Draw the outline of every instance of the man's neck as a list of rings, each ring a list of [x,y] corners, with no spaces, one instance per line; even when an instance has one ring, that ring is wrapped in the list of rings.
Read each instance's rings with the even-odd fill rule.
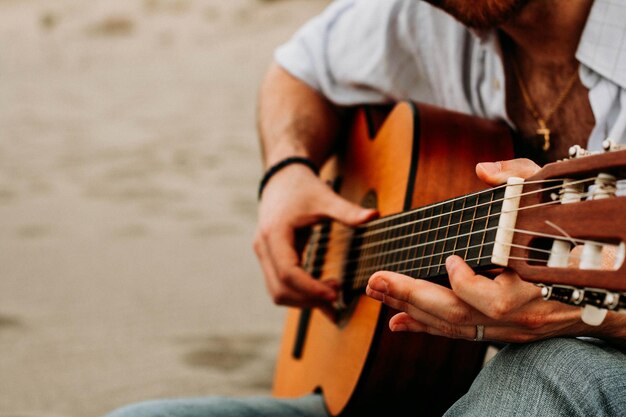
[[[575,53],[591,7],[593,0],[553,0],[548,6],[545,1],[532,1],[515,17],[501,26],[501,30],[510,38],[515,47],[515,56],[520,61],[524,61],[534,67],[560,67],[576,65]]]

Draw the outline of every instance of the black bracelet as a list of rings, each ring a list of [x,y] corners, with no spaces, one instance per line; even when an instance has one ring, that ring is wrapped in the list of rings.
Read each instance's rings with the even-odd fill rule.
[[[308,158],[295,156],[293,157],[288,157],[271,166],[271,167],[267,169],[260,182],[258,193],[258,199],[260,200],[263,191],[269,180],[279,171],[285,167],[292,164],[302,164],[308,167],[317,175],[319,174],[319,170],[315,163]]]

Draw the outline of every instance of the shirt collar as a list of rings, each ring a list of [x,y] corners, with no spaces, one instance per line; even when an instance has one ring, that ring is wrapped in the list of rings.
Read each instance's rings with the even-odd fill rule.
[[[607,0],[595,0],[593,4],[578,46],[576,57],[581,63],[597,73],[622,87],[626,89],[626,22],[626,2]]]
[[[626,23],[626,2],[610,0],[595,0],[592,6],[576,52],[576,59],[590,69],[625,89],[626,87]],[[496,41],[495,31],[484,30],[469,28],[470,33],[483,45]]]

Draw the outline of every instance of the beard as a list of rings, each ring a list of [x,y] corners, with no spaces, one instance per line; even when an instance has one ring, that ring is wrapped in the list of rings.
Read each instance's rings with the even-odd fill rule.
[[[497,27],[504,23],[517,14],[530,0],[424,0],[433,5],[441,9],[449,14],[468,27],[478,29],[492,29]]]

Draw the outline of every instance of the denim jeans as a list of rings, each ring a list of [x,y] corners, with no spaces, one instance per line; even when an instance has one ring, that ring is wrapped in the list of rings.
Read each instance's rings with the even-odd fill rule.
[[[321,395],[312,394],[301,398],[291,399],[279,399],[258,396],[252,397],[218,397],[169,399],[148,401],[130,405],[114,411],[105,417],[259,417],[263,416],[270,417],[328,417]]]
[[[444,417],[473,416],[479,417],[502,416],[514,417],[519,416],[547,417],[564,416],[626,416],[626,353],[612,348],[602,341],[556,338],[524,345],[507,345],[481,371],[468,392],[450,408]]]
[[[557,338],[523,345],[507,345],[483,368],[468,392],[449,409],[445,417],[469,416],[476,417],[505,417],[522,416],[542,417],[565,416],[569,417],[612,416],[626,416],[626,354],[598,341],[574,339]],[[213,397],[148,401],[124,407],[114,411],[105,417],[328,417],[321,396],[313,394],[301,398],[285,400],[266,397]]]

